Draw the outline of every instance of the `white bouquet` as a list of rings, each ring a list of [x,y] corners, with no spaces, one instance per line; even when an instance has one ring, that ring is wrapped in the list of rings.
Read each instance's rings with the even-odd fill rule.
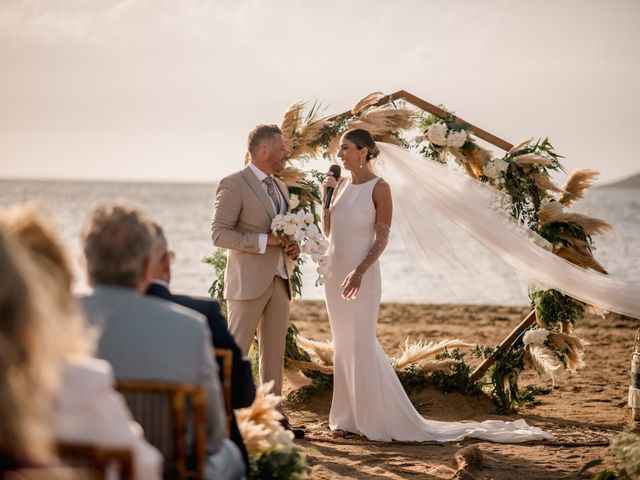
[[[318,265],[317,271],[318,275],[318,284],[323,285],[330,272],[329,258],[326,254],[329,243],[319,230],[314,221],[314,217],[312,213],[300,210],[296,212],[289,212],[283,215],[278,215],[273,219],[271,228],[275,235],[281,237],[285,235],[289,235],[301,244],[301,253],[311,256],[312,261]]]

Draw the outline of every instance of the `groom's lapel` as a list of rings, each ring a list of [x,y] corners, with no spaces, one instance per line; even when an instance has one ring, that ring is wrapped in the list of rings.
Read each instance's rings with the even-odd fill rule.
[[[242,176],[249,185],[267,211],[270,217],[272,218],[276,216],[276,213],[271,200],[267,194],[262,187],[258,179],[250,167],[246,167],[242,172]]]

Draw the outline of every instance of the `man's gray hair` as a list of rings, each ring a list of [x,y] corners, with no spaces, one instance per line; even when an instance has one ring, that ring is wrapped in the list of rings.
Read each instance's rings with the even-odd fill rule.
[[[92,213],[82,232],[82,242],[86,259],[89,279],[92,284],[108,284],[136,288],[143,274],[145,265],[149,258],[152,244],[153,232],[152,224],[141,212],[130,206],[119,204],[98,207]]]
[[[155,222],[151,222],[151,227],[152,233],[151,260],[154,267],[161,260],[163,255],[167,252],[168,247],[168,243],[165,235],[163,230],[160,225]]]

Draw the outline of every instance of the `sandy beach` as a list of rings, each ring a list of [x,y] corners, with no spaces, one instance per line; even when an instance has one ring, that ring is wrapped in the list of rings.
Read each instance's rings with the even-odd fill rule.
[[[463,446],[475,445],[482,451],[483,467],[476,478],[493,479],[546,479],[593,478],[596,472],[613,464],[613,458],[606,453],[609,439],[623,430],[630,418],[627,397],[629,382],[629,367],[636,329],[640,326],[640,321],[610,313],[604,318],[589,316],[577,329],[577,334],[589,344],[585,354],[586,367],[573,375],[565,373],[559,376],[550,394],[536,397],[539,403],[522,406],[515,415],[497,415],[489,397],[472,397],[454,393],[445,394],[431,387],[410,392],[410,397],[425,417],[447,421],[499,419],[512,420],[520,418],[553,434],[555,441],[507,445],[475,440],[443,444],[433,443],[377,443],[355,435],[338,439],[331,435],[327,425],[332,392],[328,391],[309,400],[286,403],[285,408],[293,424],[306,425],[306,438],[298,443],[306,452],[313,478],[324,479],[395,479],[408,478],[441,479],[452,478],[455,472],[450,457]],[[483,345],[496,346],[528,312],[528,307],[469,305],[430,305],[389,303],[382,305],[378,327],[378,337],[389,357],[398,354],[406,338],[433,340],[456,338]],[[318,301],[297,301],[292,304],[291,318],[304,336],[325,341],[331,336],[324,304]],[[520,386],[531,384],[550,387],[552,382],[526,372],[519,381]],[[586,463],[597,458],[604,458],[604,464],[579,477],[578,472]]]

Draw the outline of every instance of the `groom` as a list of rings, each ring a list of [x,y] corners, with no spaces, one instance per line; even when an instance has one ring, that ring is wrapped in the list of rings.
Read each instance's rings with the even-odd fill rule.
[[[291,296],[289,280],[295,260],[300,252],[299,245],[292,239],[281,240],[270,232],[273,217],[288,212],[288,190],[285,184],[272,175],[282,171],[288,154],[281,131],[276,125],[259,125],[250,132],[248,139],[248,149],[251,160],[247,167],[222,179],[217,189],[211,229],[213,245],[228,249],[227,267],[225,272],[224,293],[228,308],[229,330],[245,355],[247,355],[257,328],[259,337],[260,357],[260,383],[274,381],[273,393],[281,396],[285,341]]]

